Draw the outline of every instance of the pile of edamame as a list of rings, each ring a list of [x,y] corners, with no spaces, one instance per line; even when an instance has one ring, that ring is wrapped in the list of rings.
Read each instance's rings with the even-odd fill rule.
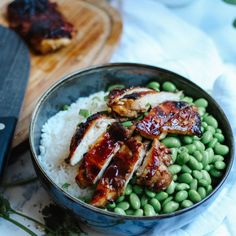
[[[155,192],[142,186],[135,184],[135,176],[127,186],[125,192],[122,196],[118,197],[116,201],[107,206],[107,210],[123,215],[142,216],[152,216],[170,213],[189,207],[203,199],[210,194],[222,175],[226,165],[224,160],[230,149],[224,143],[225,138],[220,128],[216,119],[206,111],[208,104],[207,99],[201,98],[194,101],[192,97],[183,96],[181,100],[188,102],[191,105],[197,106],[202,122],[202,137],[192,136],[168,135],[160,141],[172,150],[172,164],[168,168],[174,178],[167,189],[163,191]],[[146,86],[159,92],[162,88],[163,91],[176,92],[177,90],[175,84],[167,81],[161,85],[157,82],[153,81]]]

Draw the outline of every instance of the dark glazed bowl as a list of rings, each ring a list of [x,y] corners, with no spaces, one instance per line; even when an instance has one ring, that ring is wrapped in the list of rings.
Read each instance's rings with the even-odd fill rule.
[[[234,151],[232,131],[228,121],[222,110],[216,102],[203,90],[199,86],[177,74],[160,68],[139,64],[120,64],[110,64],[87,69],[76,72],[65,77],[48,90],[40,99],[34,111],[30,129],[30,143],[33,163],[36,171],[43,185],[55,201],[57,203],[63,207],[70,210],[85,223],[100,231],[106,232],[109,235],[115,234],[122,235],[137,235],[145,232],[151,229],[154,225],[158,225],[158,228],[163,230],[167,229],[180,227],[192,221],[195,217],[208,208],[222,188],[222,186],[230,172],[233,161],[233,155]],[[102,210],[85,203],[80,200],[69,195],[56,185],[47,175],[41,166],[38,160],[40,139],[42,126],[49,118],[57,113],[63,104],[69,104],[76,101],[80,96],[87,96],[98,91],[105,90],[110,85],[117,83],[121,83],[127,86],[142,86],[153,80],[163,83],[166,80],[174,82],[179,89],[184,91],[186,95],[196,98],[202,97],[207,99],[209,103],[208,110],[218,121],[220,127],[223,131],[226,139],[225,143],[230,147],[230,151],[226,159],[227,163],[227,167],[224,175],[219,183],[215,188],[212,193],[200,202],[187,209],[180,210],[174,213],[150,217],[143,217],[123,216]]]

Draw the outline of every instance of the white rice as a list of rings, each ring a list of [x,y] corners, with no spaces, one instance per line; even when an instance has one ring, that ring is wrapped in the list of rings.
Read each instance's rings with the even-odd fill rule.
[[[69,148],[71,139],[75,131],[77,124],[85,121],[85,118],[78,113],[80,109],[88,109],[91,115],[97,112],[107,110],[106,101],[105,103],[104,98],[107,94],[103,91],[93,94],[88,97],[82,97],[78,99],[76,103],[71,104],[68,110],[59,112],[48,120],[43,126],[42,131],[40,146],[40,154],[38,157],[40,163],[45,171],[52,181],[69,194],[75,197],[79,197],[81,198],[89,196],[91,193],[91,189],[80,189],[76,183],[75,178],[77,171],[77,166],[72,167],[71,165],[65,163],[65,158],[67,158],[69,154]],[[62,187],[66,182],[69,186],[66,188],[62,188]]]

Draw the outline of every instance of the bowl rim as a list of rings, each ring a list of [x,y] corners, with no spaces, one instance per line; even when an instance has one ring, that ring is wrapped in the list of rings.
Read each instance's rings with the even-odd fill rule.
[[[30,124],[29,135],[29,141],[32,161],[36,164],[41,173],[47,181],[67,198],[74,203],[79,204],[88,209],[100,214],[125,220],[155,220],[174,217],[175,216],[184,214],[186,212],[191,211],[197,207],[210,199],[222,186],[225,182],[229,175],[234,161],[234,155],[235,149],[233,141],[230,141],[231,149],[231,154],[229,163],[226,171],[223,177],[219,183],[208,196],[203,199],[199,202],[194,204],[190,207],[178,210],[178,211],[171,213],[152,216],[140,216],[122,215],[99,208],[93,206],[71,195],[65,191],[50,178],[38,160],[38,156],[34,147],[34,131],[35,121],[41,105],[54,90],[59,86],[68,80],[73,80],[75,75],[79,75],[84,73],[88,73],[92,70],[113,68],[116,67],[141,67],[145,69],[155,70],[171,74],[179,79],[184,81],[200,90],[206,97],[210,98],[212,103],[218,108],[223,116],[223,119],[228,127],[230,135],[229,140],[233,140],[233,134],[231,126],[228,119],[225,114],[223,110],[220,106],[211,95],[206,92],[206,91],[196,84],[183,76],[169,70],[155,66],[145,64],[137,63],[106,63],[104,64],[88,67],[74,71],[64,76],[46,90],[43,94],[38,100],[33,112]]]

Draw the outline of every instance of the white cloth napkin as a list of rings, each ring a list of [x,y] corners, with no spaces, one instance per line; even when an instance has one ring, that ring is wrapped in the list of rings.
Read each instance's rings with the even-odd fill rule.
[[[179,18],[157,1],[151,0],[147,1],[137,0],[125,0],[120,7],[122,13],[124,24],[124,30],[120,45],[112,58],[111,62],[133,62],[149,64],[168,69],[180,74],[188,78],[206,90],[210,90],[217,101],[221,104],[229,118],[236,134],[236,124],[235,120],[236,114],[236,95],[235,91],[236,85],[236,70],[233,65],[224,66],[212,40],[206,34]],[[154,236],[159,235],[190,236],[213,235],[214,230],[223,222],[227,225],[228,235],[236,235],[236,232],[233,226],[236,225],[236,206],[233,210],[234,201],[232,197],[236,196],[236,187],[234,173],[236,172],[234,167],[233,171],[223,189],[215,201],[207,210],[191,223],[175,230],[171,227],[170,231],[163,232],[156,228],[151,231],[149,235]],[[228,213],[227,219],[225,218]]]

